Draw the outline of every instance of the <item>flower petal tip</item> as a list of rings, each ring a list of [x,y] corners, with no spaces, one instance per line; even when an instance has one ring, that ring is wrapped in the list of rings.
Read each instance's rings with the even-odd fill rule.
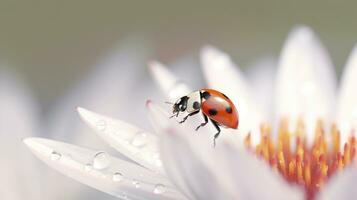
[[[228,56],[221,50],[216,47],[215,47],[211,45],[207,45],[203,47],[202,46],[201,52],[201,56],[203,59],[216,58],[224,58]]]
[[[298,25],[296,25],[293,29],[293,31],[298,32],[312,33],[313,32],[311,28],[309,26],[302,24]]]
[[[300,25],[293,28],[290,34],[290,38],[292,38],[297,41],[302,42],[311,42],[317,39],[314,39],[317,37],[314,32],[309,26],[304,25]]]
[[[161,63],[155,60],[151,60],[153,61],[149,61],[148,64],[149,69],[151,73],[155,76],[157,74],[162,74],[165,69],[165,66]]]
[[[203,46],[201,50],[201,53],[205,55],[214,54],[218,55],[220,54],[224,54],[221,50],[216,47],[212,45],[208,44],[208,45]]]
[[[150,69],[153,68],[159,67],[163,67],[163,64],[158,61],[154,60],[150,60],[150,62],[149,60],[147,64]]]
[[[26,137],[28,138],[23,138],[22,141],[24,144],[32,150],[36,150],[38,146],[41,142],[41,140],[45,140],[44,139],[36,137]]]
[[[223,67],[228,63],[230,62],[230,57],[225,53],[219,49],[213,46],[207,45],[208,46],[204,46],[201,50],[201,59],[204,66],[219,67],[220,69],[223,65]]]
[[[47,141],[51,141],[50,140],[42,138],[36,137],[27,137],[29,138],[25,138],[22,140],[25,145],[29,148],[31,152],[38,156],[48,155],[51,150],[49,145],[46,145]]]
[[[95,116],[95,113],[86,109],[81,107],[77,107],[76,109],[79,115],[83,121],[87,122],[92,121],[89,119],[93,118],[94,114]]]
[[[157,84],[166,95],[171,99],[175,99],[191,91],[187,85],[183,83],[166,67],[162,64],[156,61],[153,61],[149,63],[149,69],[153,77]]]
[[[79,106],[77,106],[76,109],[77,112],[81,115],[87,112],[88,112],[88,110]]]
[[[22,141],[26,146],[31,147],[32,146],[33,138],[34,137],[30,137],[26,138],[22,138]]]

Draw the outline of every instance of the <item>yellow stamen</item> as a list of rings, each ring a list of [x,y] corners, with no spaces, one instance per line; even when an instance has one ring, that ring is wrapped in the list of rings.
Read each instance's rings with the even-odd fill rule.
[[[303,121],[298,120],[295,132],[289,132],[289,128],[288,120],[285,119],[281,121],[278,131],[278,137],[275,143],[271,136],[271,126],[267,124],[261,125],[261,142],[254,147],[251,143],[251,136],[249,133],[244,142],[246,147],[253,152],[260,158],[266,161],[273,169],[277,171],[290,183],[294,183],[302,186],[305,188],[307,200],[312,200],[320,189],[333,174],[344,169],[349,164],[353,161],[356,153],[356,140],[354,136],[354,132],[351,133],[351,137],[343,146],[343,151],[341,151],[340,136],[339,130],[335,124],[332,125],[330,135],[325,136],[324,124],[321,120],[316,123],[315,136],[311,146],[306,145],[306,133]],[[332,142],[329,147],[326,137],[330,137]],[[295,148],[291,146],[292,138],[296,141]]]

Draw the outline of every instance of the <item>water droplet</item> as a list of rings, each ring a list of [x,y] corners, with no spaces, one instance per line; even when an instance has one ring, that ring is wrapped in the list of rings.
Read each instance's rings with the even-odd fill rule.
[[[122,180],[123,179],[123,175],[121,173],[117,172],[115,174],[114,172],[112,179],[114,182],[118,182]]]
[[[96,126],[99,131],[104,131],[105,130],[107,125],[105,121],[103,120],[99,120],[98,122],[97,120]]]
[[[62,156],[61,154],[55,151],[53,151],[50,156],[50,158],[52,161],[56,161],[60,159]]]
[[[138,188],[140,187],[140,182],[134,179],[133,182],[132,182],[135,187]]]
[[[99,152],[94,156],[93,163],[93,167],[96,169],[101,170],[106,168],[109,167],[111,161],[110,160],[110,156],[105,152]]]
[[[153,193],[157,194],[161,194],[165,192],[166,190],[166,189],[165,185],[161,184],[156,184],[154,189],[153,192]]]
[[[147,134],[142,132],[137,134],[136,134],[132,140],[131,143],[134,146],[139,147],[145,145],[147,142]]]
[[[84,165],[84,170],[88,172],[92,170],[93,168],[92,164],[88,163],[89,164]]]
[[[127,199],[127,197],[126,193],[123,192],[121,196],[122,199]]]

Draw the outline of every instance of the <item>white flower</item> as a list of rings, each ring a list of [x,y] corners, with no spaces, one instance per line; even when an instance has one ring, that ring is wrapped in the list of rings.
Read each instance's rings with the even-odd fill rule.
[[[210,88],[218,89],[229,96],[236,105],[240,116],[240,125],[238,130],[225,129],[218,140],[216,148],[212,148],[212,137],[216,130],[209,126],[197,132],[193,131],[199,122],[199,118],[191,118],[183,125],[169,119],[167,111],[151,101],[146,102],[149,116],[156,133],[150,133],[140,128],[120,120],[113,119],[79,107],[78,112],[84,121],[95,130],[99,136],[126,157],[128,161],[111,156],[107,153],[84,148],[56,141],[40,138],[28,138],[24,140],[34,154],[50,166],[66,175],[95,188],[123,199],[265,199],[269,200],[284,199],[353,199],[357,192],[353,188],[356,183],[357,169],[355,164],[347,165],[353,161],[355,150],[355,140],[348,137],[357,124],[356,112],[357,108],[356,82],[357,70],[357,49],[352,53],[343,75],[339,97],[335,94],[336,82],[333,67],[326,52],[313,32],[307,27],[297,27],[289,36],[282,52],[275,84],[276,90],[267,92],[262,98],[271,98],[274,94],[275,108],[275,118],[267,115],[268,111],[254,101],[255,94],[238,68],[226,54],[210,46],[204,47],[201,55],[203,70]],[[179,80],[162,65],[153,61],[150,65],[150,70],[160,86],[171,101],[193,90]],[[341,128],[340,137],[336,126],[329,130],[333,121],[338,121],[337,127]],[[324,136],[324,132],[332,132],[332,140]],[[264,122],[274,123],[273,130]],[[300,140],[295,143],[291,139],[296,136]],[[271,137],[278,139],[276,147]],[[254,151],[260,159],[254,157]],[[331,151],[326,148],[333,147]]]

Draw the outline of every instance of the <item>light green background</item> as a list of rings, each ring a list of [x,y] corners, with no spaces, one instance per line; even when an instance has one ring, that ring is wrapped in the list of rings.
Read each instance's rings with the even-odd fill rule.
[[[22,73],[38,95],[43,103],[53,100],[78,79],[92,66],[103,53],[119,40],[133,34],[143,35],[151,41],[156,50],[155,57],[166,62],[171,62],[176,58],[192,52],[196,52],[201,45],[208,43],[216,45],[232,55],[242,66],[264,55],[270,55],[277,56],[288,32],[295,24],[306,24],[313,27],[327,47],[339,71],[357,39],[357,3],[345,1],[331,1],[327,0],[311,1],[217,1],[213,2],[205,1],[173,1],[169,0],[157,1],[149,0],[137,1],[65,0],[0,0],[0,58]]]

